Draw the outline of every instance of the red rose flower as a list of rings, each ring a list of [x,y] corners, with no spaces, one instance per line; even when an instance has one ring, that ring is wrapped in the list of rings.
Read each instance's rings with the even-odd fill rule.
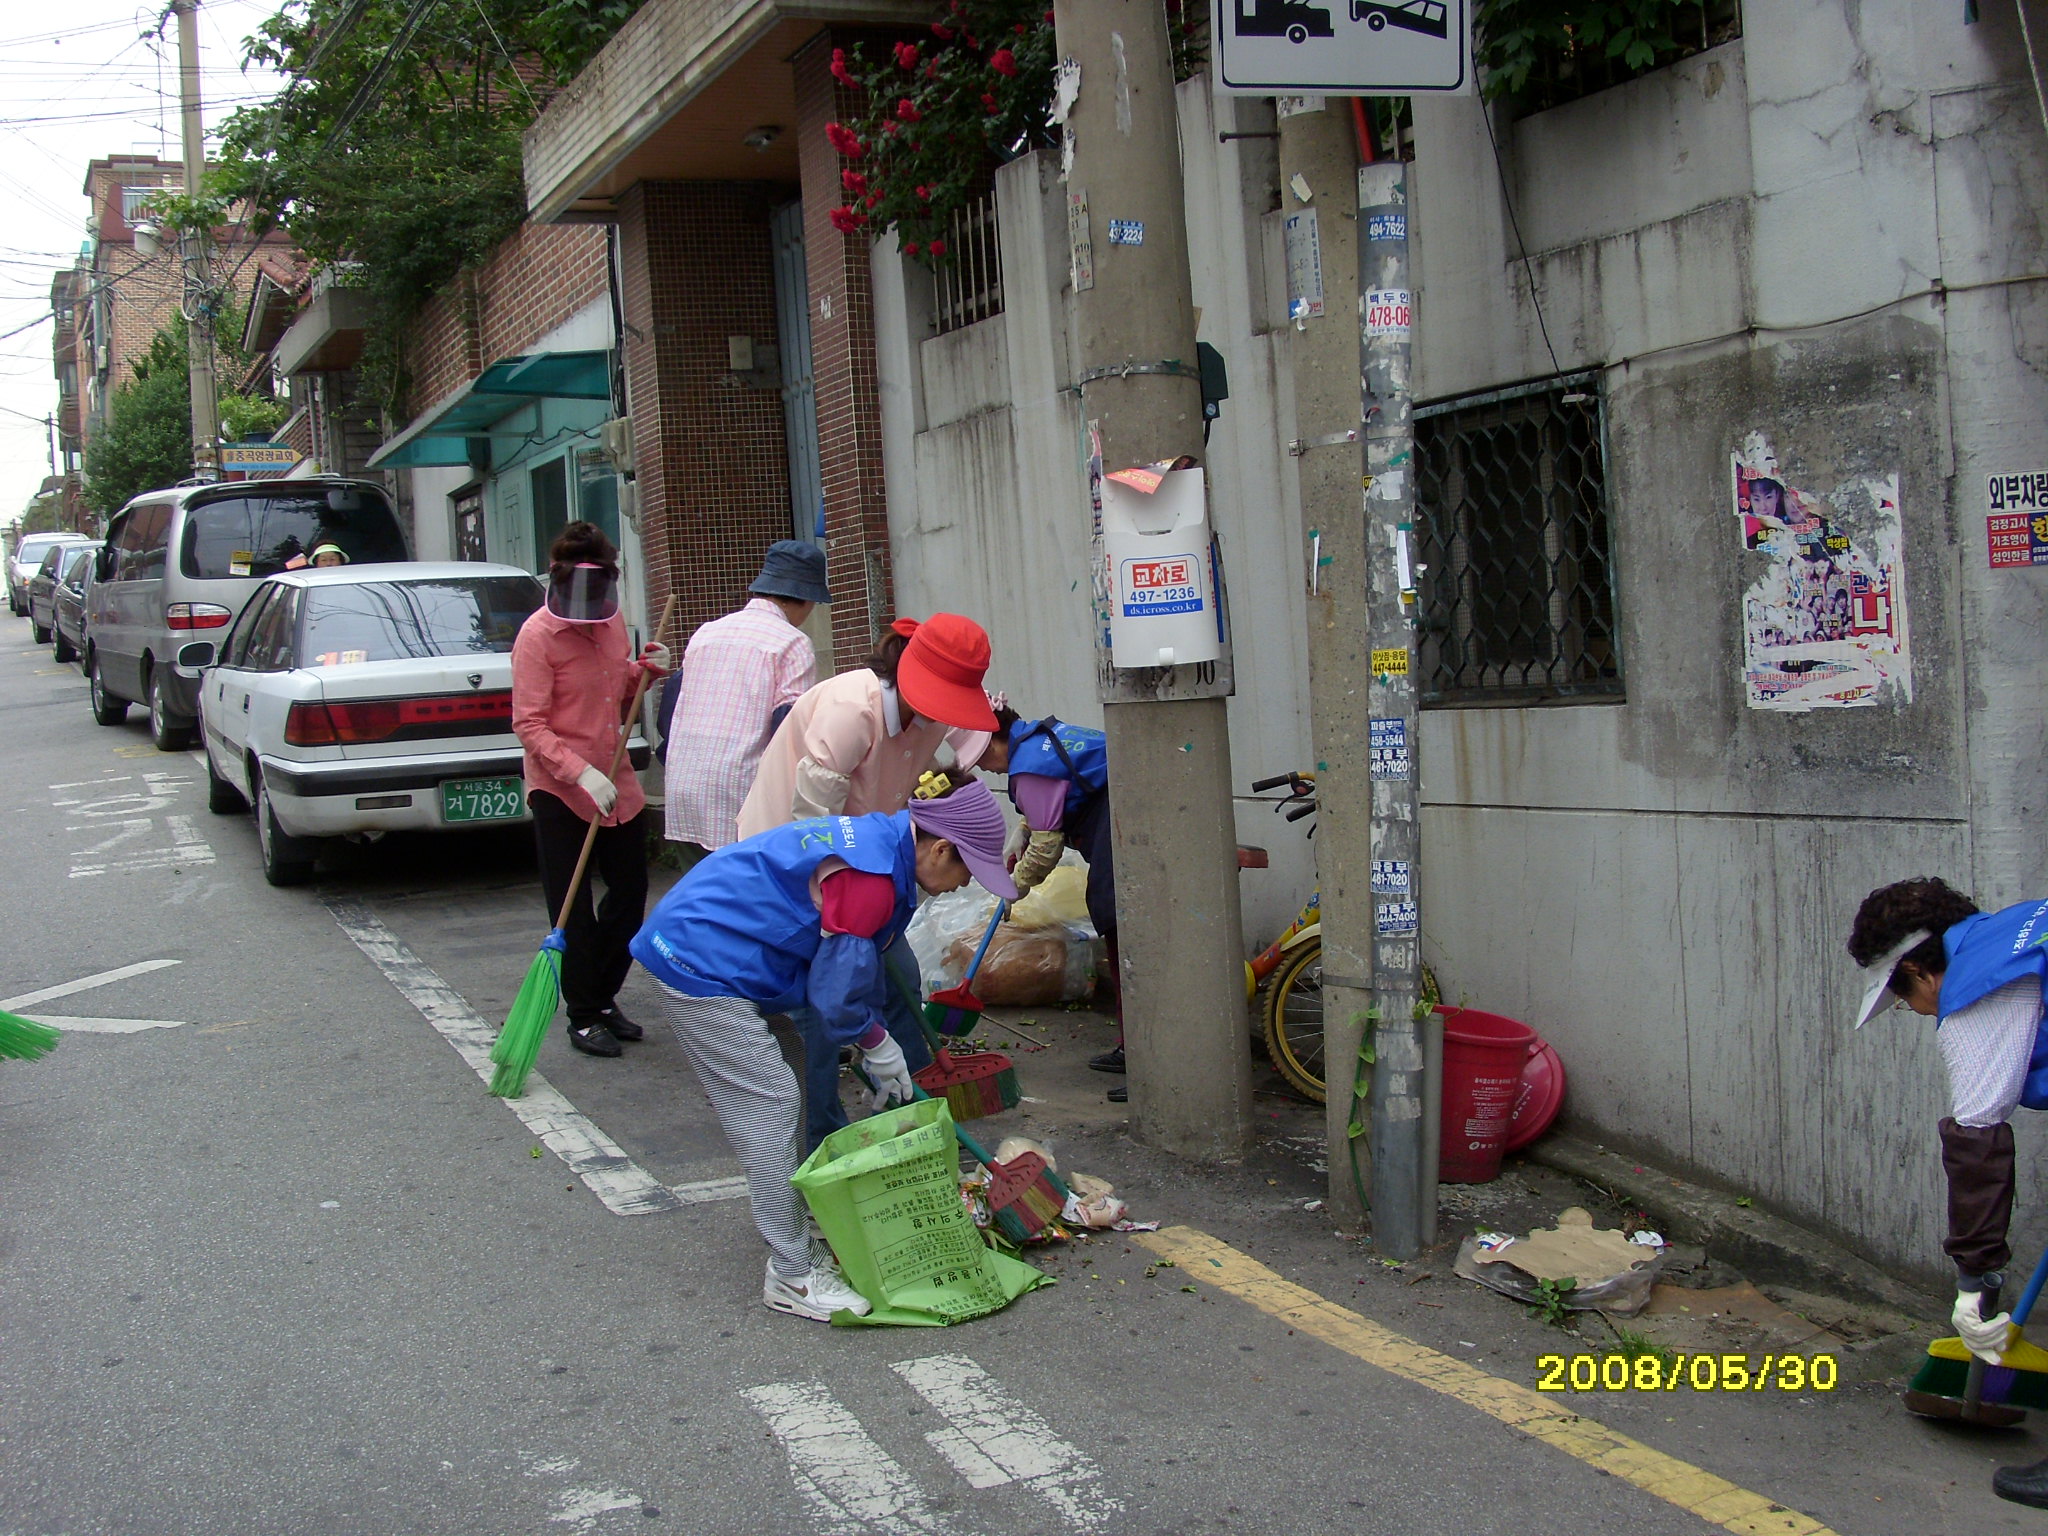
[[[1047,10],[1044,14],[1044,23],[1052,26],[1055,22],[1055,12],[1052,10]]]
[[[922,249],[918,241],[906,241],[902,248],[905,254],[913,257],[918,255]]]
[[[962,32],[962,39],[967,47],[978,51],[979,47],[979,43],[970,32]]]
[[[915,194],[920,200],[929,201],[931,196],[931,192],[929,186],[922,184],[918,184],[914,189]]]
[[[1027,30],[1024,24],[1020,22],[1013,27],[1014,34],[1021,37],[1026,35]]]
[[[866,147],[857,136],[843,125],[835,122],[826,125],[826,136],[836,151],[848,159],[859,159],[866,153]]]
[[[1019,73],[1014,55],[1007,47],[996,50],[989,58],[990,67],[1005,77],[1014,77]]]
[[[859,83],[847,68],[847,57],[844,49],[834,49],[829,71],[842,85],[857,88]]]
[[[995,115],[999,110],[998,101],[992,93],[984,93],[981,98],[986,114]]]
[[[843,169],[841,175],[842,186],[845,191],[858,195],[867,189],[867,179],[864,174],[848,169]]]
[[[945,255],[946,243],[943,239],[934,239],[929,243],[928,250],[929,254],[935,257]]]
[[[883,190],[879,187],[871,187],[862,198],[862,206],[871,208],[879,202],[883,194]]]
[[[923,118],[912,99],[906,97],[899,100],[895,113],[896,118],[900,121],[908,123],[915,123]]]
[[[843,206],[831,209],[828,214],[828,218],[834,228],[844,234],[850,234],[856,231],[864,219],[864,215],[852,208]]]
[[[933,23],[930,29],[934,36],[945,42],[951,41],[954,35],[953,30],[942,23]]]
[[[913,70],[918,62],[919,51],[916,45],[908,42],[899,42],[894,45],[893,52],[898,67],[905,70]]]

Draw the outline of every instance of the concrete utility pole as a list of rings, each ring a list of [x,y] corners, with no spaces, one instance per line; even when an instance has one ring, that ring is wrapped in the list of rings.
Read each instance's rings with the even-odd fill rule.
[[[197,227],[181,234],[185,300],[182,309],[188,324],[188,350],[194,474],[201,479],[218,479],[218,399],[215,375],[213,296],[208,251],[208,230]],[[198,0],[170,0],[170,9],[178,17],[178,32],[185,188],[186,198],[196,200],[202,195],[205,159],[197,25]]]
[[[1425,1132],[1437,1118],[1427,1112],[1426,1027],[1416,1014],[1420,978],[1418,797],[1414,768],[1418,708],[1413,670],[1417,577],[1412,560],[1416,469],[1411,411],[1411,303],[1405,175],[1399,161],[1362,166],[1358,174],[1363,393],[1370,718],[1369,731],[1373,926],[1372,1009],[1375,1045],[1370,1115],[1372,1228],[1375,1247],[1396,1260],[1413,1257],[1435,1233],[1433,1149]]]
[[[1242,1152],[1249,1120],[1250,1073],[1226,705],[1229,656],[1208,668],[1113,670],[1104,650],[1098,667],[1108,733],[1130,1109],[1140,1139],[1183,1156],[1224,1159]],[[1163,8],[1155,3],[1055,0],[1060,58],[1079,66],[1079,91],[1065,122],[1073,153],[1067,183],[1076,286],[1075,309],[1083,415],[1098,435],[1105,471],[1204,453],[1173,77]]]
[[[1368,1215],[1358,1190],[1369,1177],[1369,1138],[1350,1134],[1353,1121],[1369,1122],[1369,1108],[1353,1095],[1371,996],[1373,898],[1371,888],[1371,782],[1368,771],[1370,649],[1366,520],[1360,498],[1359,232],[1356,208],[1359,151],[1348,98],[1329,98],[1326,108],[1280,119],[1280,179],[1286,215],[1314,218],[1321,266],[1322,314],[1301,317],[1288,341],[1301,438],[1289,446],[1297,468],[1309,558],[1308,643],[1311,715],[1319,810],[1314,848],[1320,888],[1329,1215],[1339,1231],[1360,1231]],[[1297,176],[1311,195],[1305,203],[1293,184]]]

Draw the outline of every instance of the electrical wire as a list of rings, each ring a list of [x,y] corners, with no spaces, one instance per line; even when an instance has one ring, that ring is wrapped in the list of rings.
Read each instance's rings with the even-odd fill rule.
[[[1539,329],[1555,373],[1561,375],[1564,371],[1551,341],[1537,288],[1533,264],[1520,228],[1513,201],[1506,181],[1503,162],[1493,125],[1491,109],[1481,100],[1480,113],[1491,147],[1502,196],[1529,284],[1530,301],[1538,322]],[[1476,53],[1472,67],[1477,70]]]

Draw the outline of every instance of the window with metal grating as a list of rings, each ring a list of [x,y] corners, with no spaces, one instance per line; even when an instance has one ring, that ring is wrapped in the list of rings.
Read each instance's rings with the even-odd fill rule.
[[[1624,693],[1616,626],[1615,580],[1606,497],[1603,405],[1597,376],[1588,373],[1420,406],[1415,409],[1419,583],[1418,686],[1426,706],[1612,701]]]
[[[954,212],[946,228],[946,254],[934,264],[936,297],[935,332],[942,335],[1003,313],[1003,292],[995,193],[992,186]]]

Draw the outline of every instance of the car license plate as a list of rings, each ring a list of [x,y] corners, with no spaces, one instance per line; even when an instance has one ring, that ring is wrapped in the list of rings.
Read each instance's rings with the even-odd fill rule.
[[[526,809],[522,781],[514,777],[443,781],[441,786],[444,821],[451,823],[514,819],[521,817]]]

